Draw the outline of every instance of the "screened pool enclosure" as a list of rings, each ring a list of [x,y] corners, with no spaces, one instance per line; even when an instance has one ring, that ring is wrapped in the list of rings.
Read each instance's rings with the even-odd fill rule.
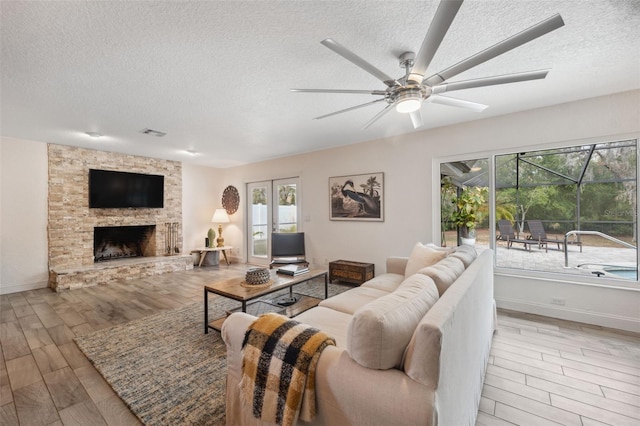
[[[485,197],[475,210],[475,243],[477,248],[496,247],[496,266],[500,268],[575,274],[597,278],[602,277],[637,281],[637,140],[619,141],[496,155],[490,158],[441,163],[441,199],[442,241],[446,246],[460,243],[460,221],[456,224],[461,197],[470,192],[484,193]],[[490,207],[489,200],[493,198],[496,202]]]

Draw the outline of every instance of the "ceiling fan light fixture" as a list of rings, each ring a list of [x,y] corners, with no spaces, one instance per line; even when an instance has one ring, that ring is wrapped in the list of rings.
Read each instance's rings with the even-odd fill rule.
[[[422,105],[422,96],[419,90],[408,90],[401,93],[397,96],[396,103],[396,111],[400,113],[409,113],[414,112],[420,109]]]
[[[459,62],[428,77],[425,74],[455,18],[464,0],[441,0],[418,53],[406,51],[399,56],[399,66],[405,70],[405,75],[398,79],[394,79],[336,41],[328,38],[320,43],[353,64],[380,80],[387,86],[384,90],[314,89],[291,89],[300,92],[369,94],[383,97],[377,100],[320,116],[314,119],[321,119],[350,111],[382,101],[387,103],[386,107],[366,123],[361,129],[366,129],[395,107],[397,112],[409,115],[415,129],[424,126],[420,109],[424,101],[481,112],[489,106],[477,103],[439,95],[446,92],[527,81],[545,78],[549,70],[532,71],[454,82],[447,81],[453,77],[540,37],[563,26],[564,22],[561,16],[557,14],[493,45]]]

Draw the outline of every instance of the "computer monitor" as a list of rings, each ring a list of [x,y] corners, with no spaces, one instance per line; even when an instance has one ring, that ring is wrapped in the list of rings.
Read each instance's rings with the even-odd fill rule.
[[[305,257],[305,249],[304,232],[298,232],[294,233],[272,233],[272,243],[271,252],[272,258],[280,257],[291,258]]]
[[[278,265],[291,264],[303,264],[305,267],[309,265],[305,258],[305,244],[303,231],[294,233],[273,233],[271,236],[271,261],[270,268],[278,267]],[[283,296],[273,301],[277,304],[283,306],[289,306],[295,303],[299,299],[292,293]]]

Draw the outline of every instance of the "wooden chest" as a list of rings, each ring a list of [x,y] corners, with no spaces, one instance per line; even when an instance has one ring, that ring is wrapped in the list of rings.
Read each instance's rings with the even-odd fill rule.
[[[329,282],[336,280],[350,283],[360,285],[366,281],[372,279],[375,275],[374,269],[375,265],[371,263],[356,262],[344,260],[337,260],[329,263]]]

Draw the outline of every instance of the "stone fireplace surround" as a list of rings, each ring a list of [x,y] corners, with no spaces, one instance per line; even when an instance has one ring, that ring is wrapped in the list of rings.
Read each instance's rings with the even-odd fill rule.
[[[182,254],[182,168],[179,162],[128,155],[53,144],[48,144],[48,238],[49,286],[57,291],[96,285],[114,280],[129,279],[194,268],[191,256]],[[164,208],[128,208],[104,209],[88,208],[88,176],[90,168],[165,175]],[[94,262],[94,227],[139,226],[155,226],[155,235],[147,245],[144,256],[100,262]],[[165,256],[166,223],[177,223],[177,255]]]

